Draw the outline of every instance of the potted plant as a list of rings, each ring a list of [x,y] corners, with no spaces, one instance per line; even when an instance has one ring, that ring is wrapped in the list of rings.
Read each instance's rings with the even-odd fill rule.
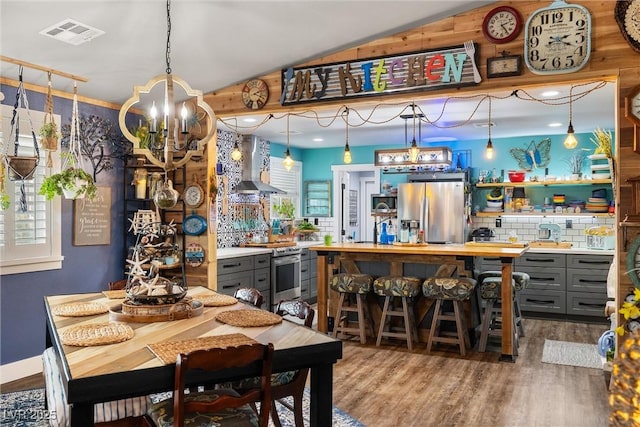
[[[57,149],[58,139],[58,130],[57,126],[55,122],[51,121],[52,122],[45,122],[42,126],[39,131],[39,135],[41,136],[41,144],[43,148],[47,150],[54,151]]]
[[[80,168],[76,168],[72,166],[65,169],[59,173],[44,178],[38,194],[45,196],[47,200],[51,200],[55,195],[63,195],[70,199],[82,198],[86,197],[92,199],[96,196],[97,188],[92,177],[87,172]]]
[[[566,161],[569,166],[570,171],[572,180],[579,180],[582,175],[582,171],[583,163],[585,158],[585,154],[580,150],[572,152],[572,154]]]
[[[610,131],[606,131],[598,127],[593,133],[593,137],[590,138],[591,142],[596,146],[594,153],[595,155],[602,154],[608,158],[612,158],[612,135]]]
[[[274,205],[273,208],[275,212],[281,220],[278,223],[279,227],[274,226],[274,228],[280,228],[280,234],[285,235],[289,235],[293,233],[293,222],[295,211],[295,207],[293,203],[290,199],[284,198],[279,203]]]

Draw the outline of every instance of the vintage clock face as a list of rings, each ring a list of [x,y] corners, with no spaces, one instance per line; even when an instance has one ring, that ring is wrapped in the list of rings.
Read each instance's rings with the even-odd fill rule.
[[[183,199],[186,205],[191,208],[196,208],[200,206],[204,201],[204,191],[200,185],[196,183],[193,183],[186,187],[183,193]]]
[[[614,12],[617,23],[623,36],[635,51],[640,52],[640,0],[618,0],[616,4]]]
[[[529,17],[525,26],[525,62],[530,70],[536,74],[554,74],[574,72],[582,68],[589,61],[591,46],[591,19],[589,11],[580,5],[569,4],[561,0],[557,0],[548,7],[537,10]]]
[[[636,288],[640,288],[640,237],[638,235],[632,243],[629,248],[626,259],[626,269],[629,276],[632,282]]]
[[[522,18],[517,10],[508,6],[501,6],[493,9],[485,16],[482,27],[483,33],[488,40],[497,44],[510,42],[517,37],[521,31],[522,25]]]
[[[252,79],[245,83],[242,90],[242,100],[247,108],[256,110],[262,108],[266,103],[269,96],[269,92],[267,84],[262,79]]]
[[[625,117],[633,123],[638,126],[640,126],[640,85],[639,85],[632,89],[629,95],[625,97]]]
[[[521,55],[511,55],[513,56],[508,56],[489,58],[487,60],[487,78],[515,76],[520,75],[522,71],[521,60]]]

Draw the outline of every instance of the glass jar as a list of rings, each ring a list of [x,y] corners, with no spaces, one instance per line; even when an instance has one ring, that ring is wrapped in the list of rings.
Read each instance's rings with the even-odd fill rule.
[[[158,208],[163,209],[173,208],[177,203],[179,197],[179,193],[173,188],[171,180],[167,180],[162,183],[161,188],[156,191],[153,198],[154,202]]]
[[[137,199],[146,199],[147,179],[147,170],[143,168],[136,168],[134,171],[134,179],[132,183],[135,187],[135,194]]]

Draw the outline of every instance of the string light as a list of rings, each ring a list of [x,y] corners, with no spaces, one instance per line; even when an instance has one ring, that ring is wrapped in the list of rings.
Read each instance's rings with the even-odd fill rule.
[[[415,137],[415,132],[416,128],[415,123],[416,116],[415,107],[415,103],[412,103],[413,128],[413,136],[411,144],[408,151],[409,153],[409,160],[413,163],[417,162],[420,151],[417,144]]]
[[[491,130],[492,126],[491,117],[491,97],[489,97],[489,104],[488,125],[488,138],[487,145],[485,151],[485,157],[490,160],[493,159],[494,155],[494,150],[491,138]]]
[[[352,161],[352,157],[349,145],[348,136],[349,138],[349,124],[348,120],[349,114],[349,108],[345,106],[345,114],[346,132],[346,136],[345,143],[343,160],[345,164],[350,164]]]
[[[575,136],[574,129],[572,123],[572,94],[573,86],[571,86],[569,96],[569,123],[567,132],[567,136],[564,141],[565,148],[569,149],[573,149],[577,146],[578,142]]]
[[[240,161],[242,157],[241,151],[240,150],[238,144],[237,137],[234,143],[234,146],[232,150],[231,155],[232,160],[236,161]]]
[[[285,154],[285,159],[283,160],[283,164],[286,170],[289,171],[291,170],[294,164],[294,160],[292,158],[290,154],[290,133],[289,126],[290,120],[289,122],[290,115],[287,115],[287,148]]]

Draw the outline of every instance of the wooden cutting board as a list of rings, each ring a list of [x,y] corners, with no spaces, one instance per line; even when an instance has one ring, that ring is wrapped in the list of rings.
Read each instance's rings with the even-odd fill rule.
[[[465,242],[466,246],[489,247],[514,247],[523,248],[527,246],[527,243],[521,242],[516,242],[514,243],[506,241],[498,241],[476,242],[471,241],[469,242]]]
[[[528,244],[532,247],[558,248],[570,248],[572,247],[572,243],[567,241],[562,241],[558,242],[552,241],[532,241]]]

